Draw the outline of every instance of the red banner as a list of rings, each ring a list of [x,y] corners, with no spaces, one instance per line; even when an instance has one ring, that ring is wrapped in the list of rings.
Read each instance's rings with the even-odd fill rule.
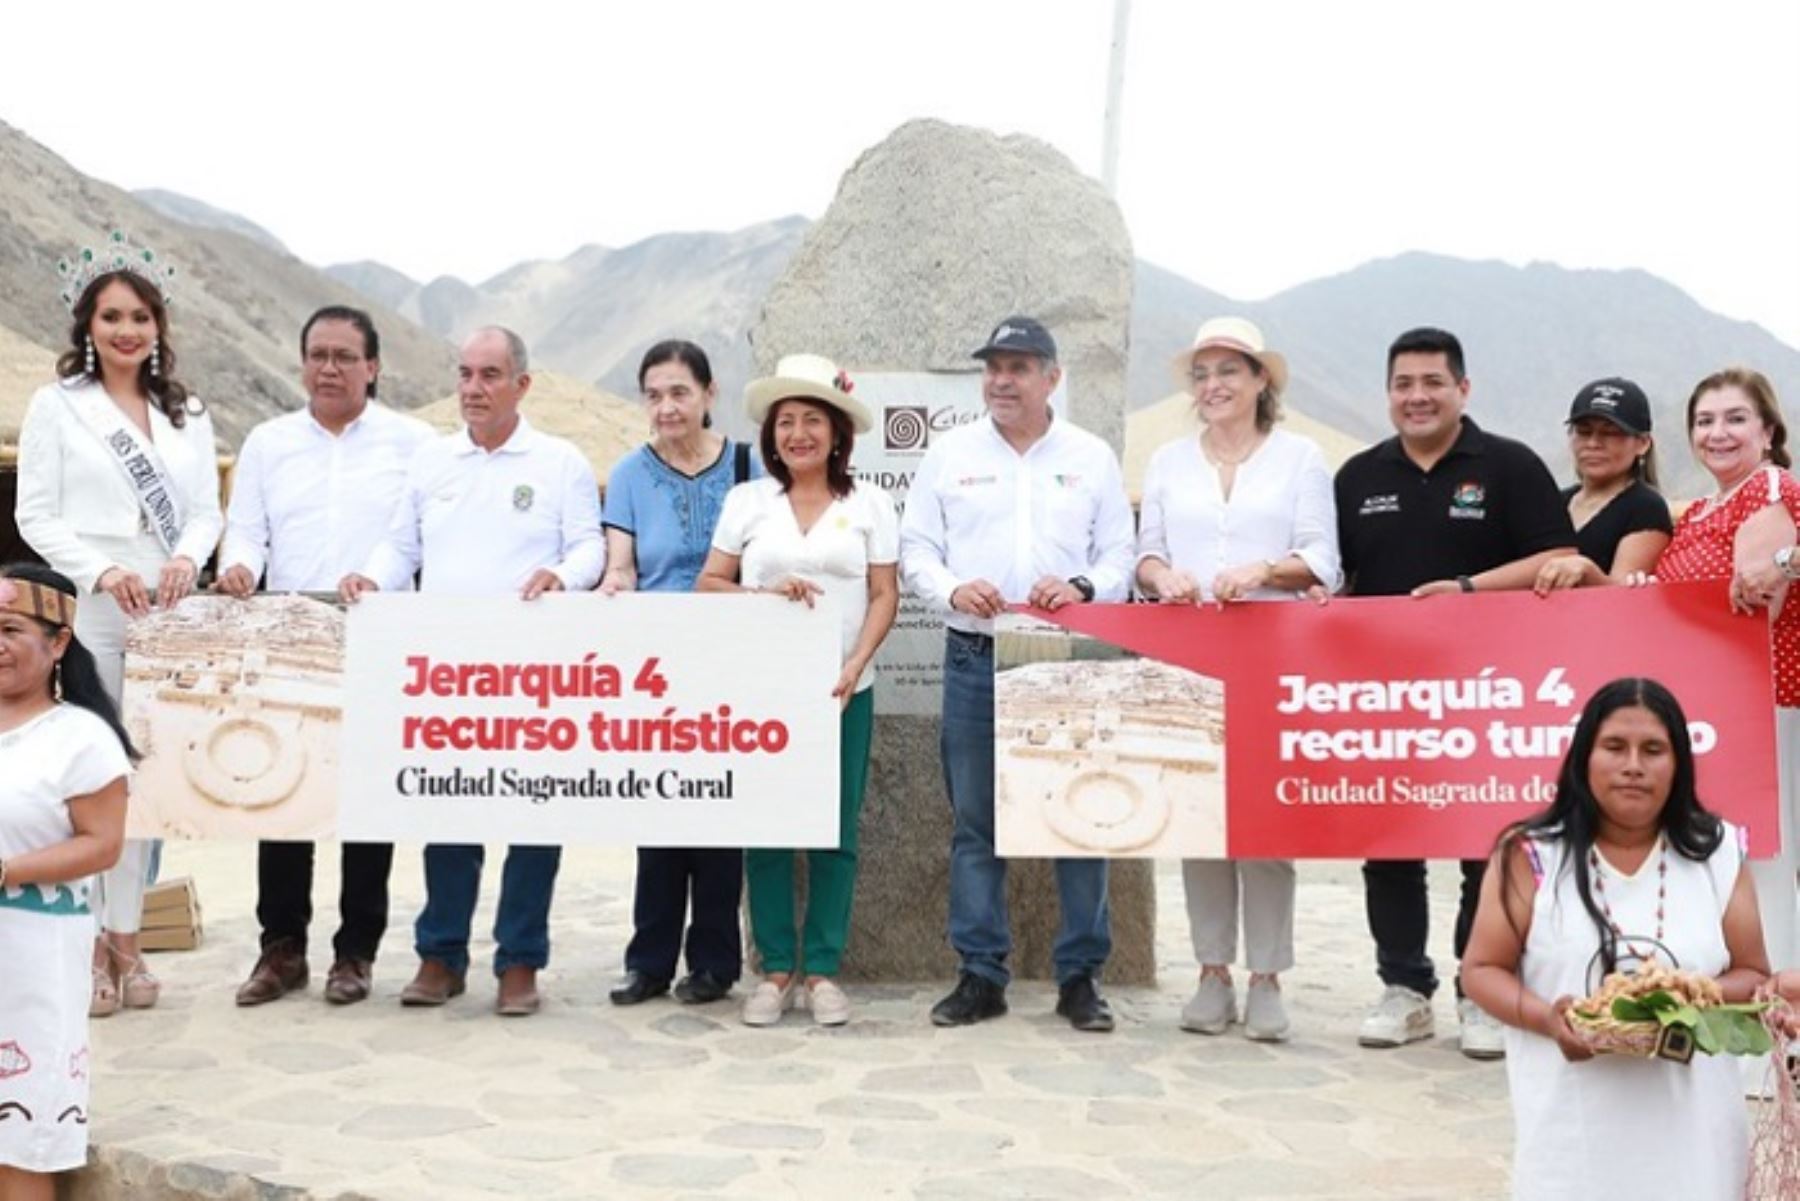
[[[1699,794],[1706,807],[1749,829],[1753,856],[1770,856],[1779,848],[1774,702],[1767,620],[1730,614],[1721,584],[1698,583],[1637,589],[1603,588],[1555,594],[1499,593],[1413,598],[1336,599],[1322,607],[1302,602],[1238,604],[1226,608],[1158,605],[1073,605],[1049,617],[1062,627],[1224,683],[1226,845],[1232,858],[1483,858],[1504,826],[1541,810],[1554,795],[1556,775],[1582,706],[1597,688],[1620,676],[1649,676],[1671,688],[1688,716],[1697,754]]]

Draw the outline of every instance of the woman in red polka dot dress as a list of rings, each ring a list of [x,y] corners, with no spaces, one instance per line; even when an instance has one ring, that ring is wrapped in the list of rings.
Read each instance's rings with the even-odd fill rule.
[[[1675,525],[1673,538],[1657,562],[1655,578],[1662,581],[1731,580],[1730,601],[1739,608],[1779,607],[1771,629],[1780,757],[1782,852],[1776,860],[1751,861],[1770,959],[1776,968],[1794,967],[1800,960],[1796,916],[1796,802],[1800,795],[1800,593],[1788,597],[1785,578],[1773,587],[1746,584],[1735,576],[1740,529],[1768,507],[1780,505],[1787,517],[1766,513],[1758,522],[1773,520],[1786,529],[1785,543],[1792,544],[1794,523],[1800,523],[1800,484],[1788,471],[1787,430],[1772,386],[1762,373],[1733,367],[1706,377],[1694,390],[1687,405],[1687,425],[1693,452],[1717,482],[1717,493],[1690,506]]]

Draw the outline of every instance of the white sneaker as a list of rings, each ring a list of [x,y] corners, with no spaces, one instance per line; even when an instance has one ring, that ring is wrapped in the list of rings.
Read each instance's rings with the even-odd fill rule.
[[[1505,1054],[1504,1035],[1502,1025],[1471,999],[1464,997],[1458,1001],[1457,1007],[1460,1026],[1460,1049],[1465,1056],[1473,1059],[1488,1060],[1503,1058]]]
[[[831,978],[817,978],[807,986],[808,1004],[815,1023],[822,1026],[838,1026],[846,1024],[850,1019],[852,1011],[850,1000],[841,988]]]
[[[1195,993],[1183,1007],[1179,1024],[1182,1029],[1202,1034],[1215,1035],[1223,1033],[1236,1018],[1236,1004],[1234,987],[1230,981],[1215,974],[1202,974]]]
[[[1389,985],[1378,1002],[1368,1011],[1361,1025],[1358,1041],[1361,1045],[1371,1047],[1396,1047],[1434,1036],[1435,1031],[1430,999],[1414,990],[1398,985]]]
[[[1244,1022],[1246,1036],[1251,1040],[1272,1042],[1286,1040],[1290,1026],[1279,986],[1269,980],[1252,980],[1247,989]]]
[[[757,1027],[771,1026],[779,1023],[784,1012],[793,1005],[800,986],[800,976],[796,972],[785,985],[778,985],[766,978],[761,981],[746,999],[741,1010],[741,1019],[744,1024]]]

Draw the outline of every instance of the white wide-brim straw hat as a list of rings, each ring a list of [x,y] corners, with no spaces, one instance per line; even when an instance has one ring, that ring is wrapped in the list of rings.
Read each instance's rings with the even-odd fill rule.
[[[1261,330],[1252,322],[1238,317],[1222,317],[1208,320],[1199,327],[1192,345],[1172,359],[1172,371],[1183,390],[1193,386],[1190,375],[1194,357],[1203,350],[1217,348],[1233,350],[1254,360],[1262,367],[1273,395],[1280,396],[1288,382],[1288,368],[1283,355],[1267,349]]]
[[[773,376],[756,379],[748,385],[745,395],[746,410],[749,417],[760,426],[770,410],[781,401],[789,399],[809,399],[834,407],[848,416],[856,433],[868,433],[874,426],[872,411],[850,394],[853,384],[848,375],[829,359],[813,354],[796,354],[781,357]]]

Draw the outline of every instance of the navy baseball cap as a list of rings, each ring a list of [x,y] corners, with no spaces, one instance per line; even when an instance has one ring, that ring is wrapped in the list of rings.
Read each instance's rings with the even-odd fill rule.
[[[1623,378],[1614,377],[1591,382],[1582,388],[1572,403],[1567,422],[1571,424],[1588,417],[1605,419],[1632,435],[1648,435],[1652,429],[1651,409],[1645,393],[1635,382]]]
[[[1039,321],[1027,316],[1015,315],[1005,319],[992,331],[985,345],[973,352],[972,358],[985,359],[993,354],[1005,352],[1030,354],[1053,361],[1057,358],[1056,344],[1050,333]]]

